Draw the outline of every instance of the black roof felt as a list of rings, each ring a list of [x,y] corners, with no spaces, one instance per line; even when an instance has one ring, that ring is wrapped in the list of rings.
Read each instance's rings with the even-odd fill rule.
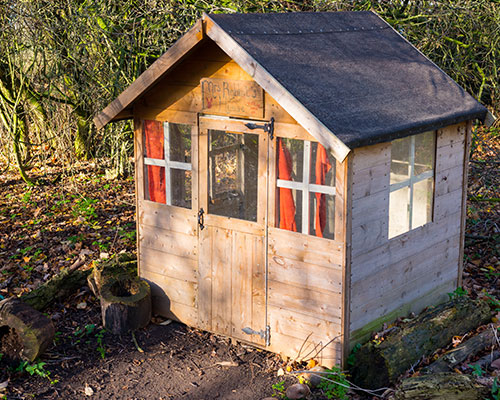
[[[248,53],[333,133],[350,148],[382,142],[471,119],[485,119],[487,110],[440,69],[403,38],[384,21],[373,12],[327,12],[323,13],[241,14],[211,14],[210,18],[225,31]]]

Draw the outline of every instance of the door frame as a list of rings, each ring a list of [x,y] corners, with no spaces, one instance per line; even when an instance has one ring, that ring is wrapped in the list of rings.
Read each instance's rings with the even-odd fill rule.
[[[265,321],[264,326],[249,326],[251,333],[244,331],[248,336],[242,338],[241,334],[236,336],[238,340],[244,340],[262,347],[269,346],[270,342],[267,305],[268,301],[268,212],[270,204],[270,173],[273,169],[270,163],[273,159],[269,136],[264,127],[269,121],[238,119],[220,116],[199,116],[198,131],[199,136],[198,145],[198,207],[204,211],[202,218],[205,225],[209,227],[228,229],[228,224],[232,230],[245,234],[255,235],[263,239],[263,251],[262,258],[264,265],[264,307]],[[208,213],[208,203],[209,199],[208,188],[209,166],[208,159],[209,151],[208,130],[215,130],[242,133],[259,134],[258,151],[257,194],[257,218],[255,222],[217,215]],[[209,294],[205,282],[211,281],[211,268],[204,264],[210,256],[203,251],[209,245],[203,241],[209,240],[204,234],[203,229],[199,225],[198,232],[200,250],[199,255],[199,289],[201,298],[212,298],[213,294],[211,288]],[[203,317],[204,309],[208,306],[199,300],[199,323],[201,328],[211,330],[212,323]]]

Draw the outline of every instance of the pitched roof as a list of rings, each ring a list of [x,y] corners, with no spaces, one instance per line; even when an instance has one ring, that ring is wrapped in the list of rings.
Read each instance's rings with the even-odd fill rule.
[[[484,119],[488,111],[462,88],[373,12],[326,12],[322,13],[243,14],[221,14],[205,15],[207,35],[213,40],[248,73],[287,111],[307,130],[330,149],[337,158],[342,160],[352,148],[378,143],[475,118]],[[106,123],[118,114],[108,116],[102,122]]]

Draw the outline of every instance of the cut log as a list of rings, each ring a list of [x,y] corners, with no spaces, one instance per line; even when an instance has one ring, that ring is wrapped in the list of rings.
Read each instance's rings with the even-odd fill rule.
[[[450,343],[453,336],[462,335],[489,321],[492,314],[489,307],[485,302],[472,300],[466,297],[461,297],[425,311],[416,318],[399,329],[392,332],[380,342],[371,341],[360,348],[356,355],[354,366],[351,370],[351,375],[355,383],[361,387],[373,389],[386,386],[395,382],[397,378],[423,357],[431,355],[435,350],[446,346]]]
[[[479,334],[467,340],[455,348],[447,352],[427,367],[423,368],[421,372],[425,374],[441,372],[451,372],[454,368],[456,366],[464,361],[469,357],[474,355],[490,347],[496,343],[496,338],[495,333],[496,327],[492,326]]]
[[[486,398],[490,392],[489,388],[478,383],[471,377],[467,375],[452,373],[438,373],[431,375],[426,375],[404,379],[394,394],[395,400],[482,400]]]
[[[149,284],[145,281],[141,280],[137,277],[132,278],[120,276],[118,277],[108,277],[106,281],[100,289],[101,309],[104,328],[115,334],[121,334],[139,329],[147,326],[151,318],[151,292]]]
[[[53,302],[59,300],[63,299],[69,296],[85,285],[87,277],[90,273],[90,270],[84,270],[84,271],[76,269],[83,265],[83,260],[77,260],[71,267],[64,269],[58,274],[42,285],[30,292],[21,296],[21,300],[35,309],[40,311],[44,309]]]
[[[51,321],[43,314],[16,298],[11,298],[0,301],[0,351],[5,357],[11,361],[15,361],[21,359],[31,362],[35,360],[53,341],[55,330]]]

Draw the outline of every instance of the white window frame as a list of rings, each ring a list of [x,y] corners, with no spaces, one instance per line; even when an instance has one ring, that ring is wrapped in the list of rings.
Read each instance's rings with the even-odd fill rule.
[[[317,193],[330,195],[335,198],[336,192],[336,187],[332,186],[313,184],[309,182],[310,176],[311,145],[310,141],[303,140],[304,144],[303,169],[303,180],[302,182],[279,179],[276,180],[276,184],[278,188],[284,188],[298,190],[302,190],[302,231],[301,233],[309,235],[310,216],[309,197],[310,193]],[[296,141],[301,139],[292,139]],[[287,138],[279,138],[283,140]]]
[[[415,166],[415,137],[419,134],[410,136],[410,152],[408,165],[409,171],[409,179],[389,185],[390,194],[391,193],[402,188],[409,187],[408,196],[409,196],[408,205],[408,209],[409,227],[408,231],[399,234],[395,236],[389,237],[389,239],[412,230],[413,210],[413,190],[415,184],[429,178],[433,178],[435,186],[435,182],[434,175],[436,159],[436,145],[434,149],[433,168],[418,175],[414,176]],[[396,163],[407,164],[406,162],[393,159],[391,153],[391,164]],[[436,132],[433,130],[434,140],[436,139]],[[389,213],[391,208],[391,204],[389,204]],[[432,204],[434,207],[434,198]],[[430,222],[432,221],[432,216]]]
[[[171,170],[174,169],[180,170],[191,171],[192,169],[192,163],[190,163],[175,161],[170,160],[170,127],[171,123],[167,122],[163,122],[164,140],[164,159],[157,159],[151,158],[144,156],[144,166],[157,166],[165,168],[165,181],[166,201],[166,205],[172,205],[171,178]]]

